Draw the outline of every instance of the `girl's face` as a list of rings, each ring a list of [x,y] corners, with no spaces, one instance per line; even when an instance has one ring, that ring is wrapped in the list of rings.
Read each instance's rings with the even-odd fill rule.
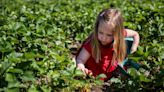
[[[98,39],[102,45],[106,46],[110,44],[114,39],[113,37],[113,33],[110,29],[108,24],[107,26],[107,23],[100,23],[98,29]]]

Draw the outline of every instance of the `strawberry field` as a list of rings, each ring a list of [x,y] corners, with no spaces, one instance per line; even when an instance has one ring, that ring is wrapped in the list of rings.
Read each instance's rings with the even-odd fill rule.
[[[108,92],[122,91],[128,92],[133,90],[134,92],[143,91],[150,91],[163,92],[164,84],[164,0],[92,0],[0,0],[0,92],[89,92],[96,89],[101,91]],[[131,77],[124,79],[120,76],[117,78],[113,78],[106,83],[102,82],[99,78],[104,77],[104,75],[100,75],[95,78],[88,76],[84,75],[81,71],[76,69],[75,63],[73,59],[73,52],[77,50],[82,42],[89,34],[93,29],[95,19],[98,13],[103,9],[108,7],[112,7],[120,9],[122,11],[125,22],[124,24],[125,28],[136,30],[140,35],[140,45],[135,53],[127,56],[135,62],[140,64],[145,67],[143,67],[138,70],[130,67],[127,71]],[[105,87],[101,85],[106,85]]]

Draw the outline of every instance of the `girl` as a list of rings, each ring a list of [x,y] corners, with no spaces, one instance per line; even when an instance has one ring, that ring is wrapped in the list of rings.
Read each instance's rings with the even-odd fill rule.
[[[103,73],[104,74],[108,77],[103,80],[107,80],[112,77],[112,72],[116,69],[118,64],[120,63],[125,59],[126,55],[126,44],[124,38],[127,37],[133,37],[134,41],[131,49],[131,53],[135,52],[139,43],[139,34],[135,31],[129,29],[125,29],[123,26],[123,18],[120,11],[116,9],[106,9],[99,13],[99,14],[97,17],[97,19],[95,25],[94,30],[91,34],[85,41],[81,47],[80,52],[77,54],[76,59],[76,63],[77,67],[81,70],[86,74],[90,74],[94,76],[96,76]]]

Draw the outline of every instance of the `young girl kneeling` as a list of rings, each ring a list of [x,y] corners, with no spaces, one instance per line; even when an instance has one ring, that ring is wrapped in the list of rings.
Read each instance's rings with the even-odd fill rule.
[[[116,9],[105,9],[98,14],[94,29],[94,30],[91,34],[83,43],[80,50],[76,57],[76,63],[77,67],[81,70],[86,74],[90,74],[94,76],[96,76],[103,73],[104,74],[108,77],[103,80],[107,80],[111,78],[112,76],[112,72],[117,68],[118,64],[122,62],[125,58],[127,54],[126,51],[126,43],[124,39],[126,37],[133,37],[134,41],[131,49],[131,53],[135,52],[139,43],[139,35],[136,31],[128,29],[125,29],[123,25],[123,18],[120,11]]]

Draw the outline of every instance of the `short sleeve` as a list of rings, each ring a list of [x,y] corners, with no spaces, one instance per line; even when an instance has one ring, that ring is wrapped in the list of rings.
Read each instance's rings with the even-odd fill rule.
[[[124,28],[123,32],[125,37],[127,36],[127,32]]]
[[[82,46],[82,48],[84,48],[91,54],[92,53],[91,46],[91,40],[89,40],[85,42],[84,43]]]

